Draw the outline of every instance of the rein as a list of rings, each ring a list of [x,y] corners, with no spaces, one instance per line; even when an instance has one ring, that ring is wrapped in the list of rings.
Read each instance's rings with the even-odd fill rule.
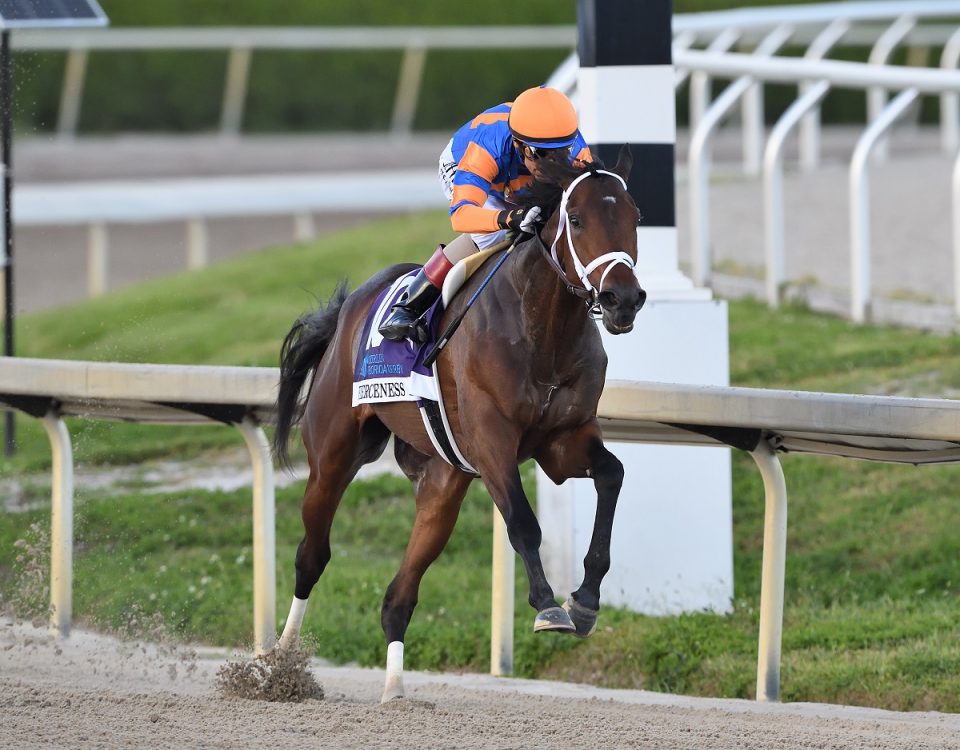
[[[572,181],[562,193],[559,209],[560,213],[557,234],[553,241],[548,255],[541,240],[541,248],[553,269],[557,272],[568,291],[585,300],[592,314],[597,314],[599,307],[598,297],[608,274],[618,264],[626,265],[632,271],[636,262],[624,251],[613,251],[603,254],[584,266],[575,249],[569,215],[566,209],[568,200],[576,186],[585,179],[593,175],[608,175],[616,178],[627,191],[627,186],[623,178],[616,173],[604,170],[594,170],[585,172]],[[564,233],[574,264],[574,268],[583,286],[579,288],[569,282],[561,264],[557,252],[557,246]],[[604,269],[597,289],[589,281],[589,274],[604,264],[610,264]]]

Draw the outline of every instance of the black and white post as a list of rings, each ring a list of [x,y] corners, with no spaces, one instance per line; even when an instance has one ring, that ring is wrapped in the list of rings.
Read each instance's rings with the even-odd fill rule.
[[[594,155],[609,166],[614,165],[621,144],[630,143],[633,155],[633,167],[627,186],[643,215],[637,244],[643,248],[647,269],[669,273],[677,268],[674,172],[676,129],[672,59],[672,0],[578,0],[578,50],[580,61],[577,91],[582,129]]]
[[[614,337],[599,327],[609,359],[606,378],[717,385],[729,384],[729,365],[726,303],[714,300],[709,289],[698,288],[680,271],[675,206],[675,74],[672,64],[672,0],[577,0],[580,69],[573,99],[579,110],[581,129],[594,155],[612,167],[621,144],[631,144],[634,164],[627,185],[641,212],[636,273],[649,298],[630,333]],[[611,548],[611,568],[602,587],[602,602],[651,614],[668,614],[701,610],[728,611],[733,592],[731,479],[728,449],[612,443],[610,448],[624,464],[626,475],[617,510]],[[596,495],[591,480],[572,480],[557,488],[542,475],[538,484],[538,510],[544,533],[543,559],[552,584],[564,595],[583,578],[582,558],[588,546]]]

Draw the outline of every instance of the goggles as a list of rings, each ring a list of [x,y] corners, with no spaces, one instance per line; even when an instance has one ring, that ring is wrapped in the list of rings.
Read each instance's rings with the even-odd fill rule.
[[[533,161],[544,159],[563,162],[569,160],[572,152],[572,146],[557,148],[548,148],[532,146],[523,143],[519,141],[515,142],[522,156]]]

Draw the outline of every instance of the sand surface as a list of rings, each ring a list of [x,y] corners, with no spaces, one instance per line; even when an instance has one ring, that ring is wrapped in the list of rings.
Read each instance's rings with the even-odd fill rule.
[[[219,748],[526,748],[556,746],[603,748],[871,748],[960,748],[960,716],[935,713],[904,713],[817,704],[762,705],[747,701],[687,698],[640,691],[609,690],[574,684],[493,677],[407,672],[407,699],[380,705],[383,671],[326,665],[314,659],[309,668],[326,695],[322,700],[281,703],[222,697],[216,686],[218,669],[239,657],[221,650],[156,647],[74,630],[67,640],[55,640],[41,629],[0,619],[0,748],[214,747]]]

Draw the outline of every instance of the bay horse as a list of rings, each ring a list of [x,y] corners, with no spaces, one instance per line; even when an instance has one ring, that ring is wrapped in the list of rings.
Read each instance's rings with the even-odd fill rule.
[[[516,249],[486,286],[437,360],[437,371],[450,427],[465,459],[477,472],[503,518],[510,541],[525,566],[536,631],[572,632],[585,638],[596,628],[601,582],[610,565],[610,542],[614,513],[623,478],[623,465],[604,445],[595,412],[604,383],[607,359],[591,310],[600,312],[604,327],[612,334],[628,333],[647,296],[635,277],[639,212],[625,185],[633,159],[626,144],[610,172],[598,162],[577,167],[545,161],[528,203],[540,205],[549,218],[540,233]],[[434,449],[414,402],[351,405],[354,364],[369,308],[380,292],[415,265],[401,264],[380,271],[348,296],[342,281],[326,306],[300,317],[283,341],[274,449],[281,463],[289,465],[287,445],[292,426],[299,421],[310,468],[301,511],[305,534],[297,550],[294,600],[277,648],[297,645],[308,596],[331,559],[330,528],[344,491],[361,466],[380,457],[392,433],[397,463],[415,487],[416,517],[403,561],[382,602],[381,621],[387,645],[387,670],[382,702],[403,696],[403,643],[425,571],[443,550],[455,526],[464,495],[475,476],[451,465]],[[541,529],[522,487],[518,464],[532,457],[557,485],[573,477],[592,477],[598,498],[594,530],[584,562],[585,576],[581,586],[559,607],[540,561]],[[490,260],[450,303],[439,328],[459,313],[491,265]],[[301,388],[313,374],[306,401],[301,403]]]

